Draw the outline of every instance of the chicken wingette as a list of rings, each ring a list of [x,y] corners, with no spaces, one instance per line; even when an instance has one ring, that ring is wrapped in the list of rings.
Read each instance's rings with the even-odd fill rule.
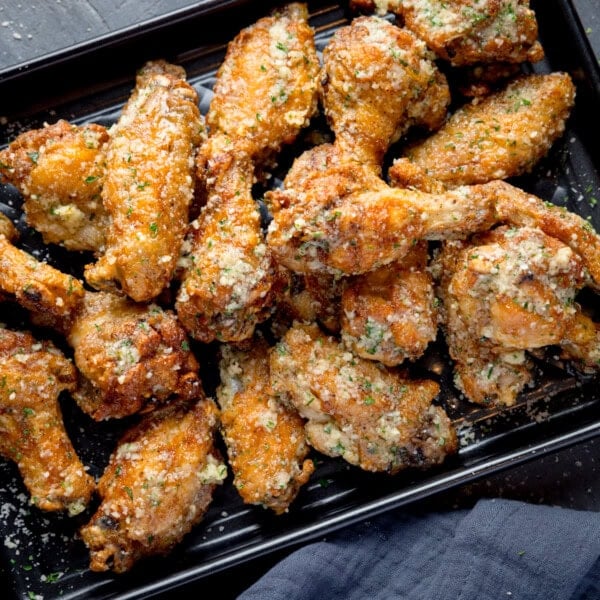
[[[359,17],[347,26],[336,30],[323,52],[323,86],[322,101],[325,114],[335,135],[335,143],[338,150],[347,160],[353,160],[379,169],[384,155],[390,144],[396,141],[414,125],[433,130],[442,125],[450,99],[449,89],[445,78],[435,65],[432,55],[423,42],[409,31],[401,29],[378,17]]]
[[[198,158],[198,178],[207,202],[190,231],[189,250],[185,255],[187,265],[176,302],[177,314],[191,336],[202,341],[239,341],[251,337],[256,324],[268,317],[272,301],[271,289],[275,275],[270,253],[264,241],[258,208],[252,197],[252,186],[255,181],[255,169],[272,159],[284,143],[291,143],[316,112],[319,64],[314,43],[314,33],[307,21],[308,13],[305,5],[294,3],[242,30],[229,45],[225,59],[218,71],[207,119],[211,136],[201,149]]]
[[[457,449],[457,441],[454,429],[444,410],[432,404],[439,391],[439,384],[430,380],[411,380],[400,371],[388,370],[372,361],[364,360],[354,355],[334,339],[322,334],[316,325],[295,324],[271,352],[270,359],[272,390],[281,395],[282,401],[290,402],[307,421],[305,426],[308,443],[327,456],[342,457],[350,463],[366,470],[394,473],[408,467],[426,467],[441,463],[446,456]]]
[[[528,173],[542,159],[565,130],[565,124],[574,103],[575,87],[568,73],[524,75],[518,78],[502,90],[459,108],[438,131],[423,141],[409,147],[403,153],[405,158],[397,160],[390,170],[390,175],[398,185],[419,187],[418,175],[414,175],[413,168],[423,169],[426,175],[442,182],[449,187],[487,182],[496,179],[504,179]]]
[[[37,340],[29,333],[0,328],[0,454],[16,463],[31,497],[32,504],[45,511],[66,511],[73,516],[83,511],[89,502],[95,488],[94,480],[86,471],[66,432],[58,399],[62,391],[73,391],[77,384],[77,373],[72,363],[50,342]]]
[[[146,63],[137,76],[136,86],[117,123],[111,130],[105,153],[105,165],[101,197],[109,218],[104,251],[98,260],[85,268],[85,279],[95,288],[105,290],[120,290],[137,302],[152,301],[169,285],[174,273],[189,220],[189,210],[194,190],[194,160],[196,148],[204,135],[203,123],[198,107],[198,94],[185,80],[183,68],[161,61]]]
[[[212,501],[214,490],[227,477],[227,468],[214,444],[214,440],[218,419],[218,411],[213,401],[201,397],[193,401],[178,401],[156,410],[126,432],[111,455],[108,465],[98,483],[98,489],[102,502],[90,522],[81,528],[80,535],[90,551],[90,570],[95,571],[112,570],[117,573],[128,571],[137,562],[146,557],[167,554],[201,521]]]
[[[278,514],[285,512],[296,497],[302,485],[306,483],[314,469],[313,461],[307,458],[309,448],[306,443],[303,421],[294,409],[280,403],[271,389],[268,350],[268,346],[264,340],[256,338],[249,351],[239,350],[227,345],[222,346],[220,365],[221,382],[216,394],[221,410],[221,428],[227,448],[228,457],[234,476],[234,484],[245,503],[262,505]]]
[[[60,120],[53,124],[24,132],[0,152],[0,179],[14,185],[24,197],[23,208],[27,223],[41,233],[45,243],[59,244],[70,250],[98,251],[103,247],[108,219],[100,194],[104,177],[104,152],[109,136],[105,127],[95,124],[77,125]]]

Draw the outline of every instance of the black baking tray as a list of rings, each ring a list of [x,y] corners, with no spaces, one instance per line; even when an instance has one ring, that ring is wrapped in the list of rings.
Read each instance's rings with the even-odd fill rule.
[[[194,581],[253,559],[324,535],[336,529],[459,486],[600,434],[600,391],[597,377],[586,377],[549,355],[538,363],[538,386],[520,397],[516,407],[502,411],[470,406],[454,391],[448,357],[440,339],[417,366],[441,381],[441,400],[457,426],[462,448],[441,467],[427,471],[405,471],[393,477],[363,472],[341,461],[315,455],[317,470],[286,515],[276,516],[261,508],[242,504],[229,480],[217,493],[204,521],[166,558],[144,560],[125,576],[89,572],[87,551],[75,532],[90,517],[91,510],[74,518],[45,514],[31,507],[15,466],[0,461],[0,559],[15,598],[64,598],[68,599],[145,598],[175,590]],[[201,97],[201,109],[206,112],[215,70],[223,57],[227,42],[244,26],[255,21],[279,2],[206,2],[196,11],[169,14],[148,24],[99,39],[97,47],[87,45],[45,57],[29,69],[19,67],[1,72],[0,89],[4,113],[0,128],[0,146],[22,131],[62,117],[78,122],[113,123],[133,86],[133,75],[145,60],[161,57],[183,65]],[[600,139],[595,128],[600,97],[600,70],[570,0],[540,0],[531,4],[537,14],[547,59],[531,67],[538,72],[568,70],[577,85],[577,102],[564,136],[532,174],[514,182],[526,190],[580,214],[600,230]],[[79,411],[69,397],[61,398],[67,429],[79,454],[95,476],[101,473],[118,436],[136,417],[116,422],[95,423]],[[27,228],[20,213],[20,197],[11,186],[0,187],[0,209],[13,218],[22,232],[21,247],[76,275],[89,257],[42,245],[38,236]],[[332,2],[308,2],[320,49],[333,31],[352,17],[344,7]],[[215,347],[197,347],[208,394],[214,392]],[[28,326],[26,315],[16,306],[0,304],[0,320],[19,326]],[[282,158],[282,172],[299,148],[295,147],[287,158]]]

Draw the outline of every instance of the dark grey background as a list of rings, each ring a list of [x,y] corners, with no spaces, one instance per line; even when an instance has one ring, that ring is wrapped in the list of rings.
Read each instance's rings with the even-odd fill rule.
[[[160,16],[168,12],[199,6],[203,3],[186,0],[21,0],[0,1],[0,69],[23,64],[41,57]],[[598,469],[600,460],[600,440],[593,440],[536,460],[498,475],[427,500],[424,507],[430,506],[436,510],[468,506],[481,497],[505,497],[537,503],[553,504],[583,510],[600,510],[600,478]],[[221,598],[232,598],[285,553],[279,553],[236,568],[223,575],[217,575],[178,593],[191,597],[206,591],[213,585],[218,587]],[[573,0],[597,58],[600,59],[600,0]],[[2,98],[0,98],[0,114],[2,114]]]

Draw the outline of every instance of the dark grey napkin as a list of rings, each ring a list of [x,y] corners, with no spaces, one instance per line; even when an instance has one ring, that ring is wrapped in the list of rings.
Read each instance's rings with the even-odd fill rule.
[[[462,600],[559,600],[599,598],[600,570],[596,561],[600,555],[600,513],[579,511],[500,499],[479,501],[472,510],[421,515],[404,512],[394,512],[336,533],[324,540],[306,545],[285,558],[240,596],[238,600],[304,600],[312,599],[343,600],[388,599],[427,600],[443,599]]]

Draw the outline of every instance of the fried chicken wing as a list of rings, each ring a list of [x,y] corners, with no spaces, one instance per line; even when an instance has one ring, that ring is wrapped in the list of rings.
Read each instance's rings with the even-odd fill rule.
[[[401,16],[405,26],[425,41],[438,57],[445,59],[455,66],[494,62],[520,63],[526,61],[536,62],[542,59],[544,55],[542,47],[538,40],[538,29],[535,14],[529,7],[529,0],[456,0],[449,2],[442,0],[395,0],[380,2],[376,0],[375,5],[380,11],[391,10]]]
[[[343,155],[359,162],[380,165],[387,148],[411,127],[417,125],[436,130],[444,120],[450,96],[446,79],[435,66],[432,55],[423,42],[409,31],[401,29],[377,17],[359,17],[348,26],[337,29],[323,52],[323,103],[325,113],[335,134],[335,142]]]
[[[458,109],[438,131],[422,142],[407,149],[405,153],[407,158],[396,163],[391,169],[391,175],[397,182],[401,181],[406,186],[418,184],[410,170],[401,176],[407,159],[417,167],[425,170],[426,174],[451,187],[479,183],[516,176],[528,172],[545,156],[552,145],[564,132],[566,120],[574,103],[575,88],[569,75],[565,73],[553,73],[545,75],[528,75],[520,77],[511,83],[503,90]]]
[[[214,445],[214,434],[217,426],[218,410],[210,399],[199,399],[194,403],[176,402],[155,411],[129,430],[119,442],[97,487],[103,502],[88,524],[80,529],[81,537],[90,550],[90,570],[95,571],[112,570],[117,573],[128,571],[138,561],[145,557],[167,554],[204,516],[212,500],[214,489],[226,478],[227,468]]]
[[[0,152],[0,178],[16,187],[24,197],[23,207],[27,223],[41,233],[45,243],[60,244],[70,250],[99,250],[104,244],[108,217],[100,196],[104,174],[104,150],[109,137],[106,129],[98,124],[75,125],[59,119],[56,123],[22,133],[6,148]]]
[[[105,292],[87,292],[80,310],[74,319],[66,339],[74,350],[74,360],[82,375],[80,387],[72,394],[80,407],[95,420],[123,417],[135,413],[154,402],[162,403],[174,396],[192,398],[197,395],[200,384],[198,373],[199,366],[190,349],[186,334],[173,313],[158,306],[137,304],[126,298]]]
[[[104,292],[88,292],[79,280],[35,259],[0,236],[0,291],[12,295],[30,312],[36,324],[54,328],[64,335],[74,350],[75,362],[81,374],[81,384],[73,394],[83,410],[97,420],[113,417],[123,417],[137,411],[153,399],[161,403],[174,394],[193,398],[199,385],[198,364],[189,347],[187,336],[173,312],[162,309],[156,305],[137,304],[127,298]]]
[[[404,259],[352,279],[345,288],[341,298],[342,318],[342,341],[353,353],[360,357],[379,361],[388,366],[395,366],[407,359],[414,360],[422,355],[429,343],[436,338],[438,320],[432,278],[426,269],[428,256],[426,243],[420,242]]]
[[[265,340],[257,339],[249,351],[238,350],[230,346],[223,346],[220,364],[221,383],[216,393],[221,410],[221,427],[234,477],[234,484],[245,503],[258,504],[271,509],[278,515],[286,511],[314,470],[314,463],[307,457],[309,450],[305,440],[304,423],[295,411],[279,402],[271,389],[268,350]]]
[[[76,388],[77,375],[72,363],[50,342],[36,340],[31,334],[0,328],[0,453],[17,464],[31,497],[31,502],[42,510],[51,511],[67,510],[71,516],[80,513],[89,502],[95,487],[93,479],[86,471],[76,453],[64,427],[58,397],[63,390],[72,391]]]
[[[438,383],[426,380],[410,380],[398,371],[388,370],[373,362],[357,358],[341,344],[322,334],[316,325],[295,324],[271,353],[270,368],[273,389],[296,407],[301,416],[307,419],[306,430],[308,442],[319,451],[329,456],[341,456],[350,463],[370,471],[385,471],[393,473],[407,467],[425,467],[440,463],[457,448],[456,435],[451,423],[443,409],[432,404],[439,391]]]
[[[257,164],[261,165],[285,144],[291,142],[316,111],[319,67],[312,30],[307,23],[307,10],[304,4],[291,4],[270,17],[265,17],[241,32],[230,44],[224,61],[219,70],[207,119],[211,129],[211,137],[201,149],[198,159],[198,179],[205,184],[208,201],[190,232],[190,250],[187,254],[187,266],[176,302],[176,310],[183,324],[193,337],[202,341],[239,341],[251,337],[255,326],[269,315],[275,274],[270,252],[265,244],[258,209],[251,195]]]
[[[175,307],[180,321],[193,338],[207,343],[216,339],[223,341],[239,341],[251,337],[256,325],[270,315],[271,295],[274,273],[271,256],[264,241],[259,212],[252,197],[253,168],[248,156],[237,156],[228,148],[223,151],[211,150],[205,173],[214,183],[214,189],[199,218],[192,223],[189,236],[190,252],[183,255],[188,264],[177,297]],[[213,139],[208,143],[213,148]],[[200,152],[206,151],[206,145]]]
[[[575,300],[576,292],[589,283],[590,278],[581,257],[565,244],[536,228],[504,226],[478,236],[471,242],[449,243],[441,253],[438,268],[441,273],[440,292],[444,306],[444,326],[451,356],[456,364],[456,383],[473,402],[513,405],[517,395],[531,380],[531,364],[524,352],[552,345],[573,347],[573,356],[578,352],[574,348],[579,345],[581,357],[598,355],[599,348],[595,325],[584,315]]]
[[[147,63],[137,76],[136,87],[111,133],[106,150],[106,163],[101,198],[110,217],[104,252],[97,262],[86,266],[85,278],[95,288],[107,290],[118,288],[136,301],[151,301],[169,284],[176,267],[181,245],[188,225],[188,214],[194,191],[193,164],[196,147],[204,136],[196,91],[186,81],[183,69],[161,61]]]
[[[229,44],[226,56],[217,73],[214,94],[207,116],[207,123],[212,131],[228,137],[237,148],[256,162],[262,163],[279,151],[282,145],[294,141],[300,129],[306,126],[317,109],[317,99],[319,64],[314,43],[314,32],[308,24],[308,11],[306,5],[301,3],[291,3],[241,31]]]
[[[436,239],[465,236],[472,232],[489,228],[495,221],[493,206],[495,196],[484,186],[466,186],[440,193],[426,193],[415,190],[390,188],[367,167],[338,160],[333,153],[322,163],[321,170],[312,171],[310,181],[300,188],[289,187],[271,192],[269,196],[274,219],[269,227],[267,241],[276,259],[286,267],[296,272],[327,272],[339,275],[364,273],[405,257],[418,239]]]

